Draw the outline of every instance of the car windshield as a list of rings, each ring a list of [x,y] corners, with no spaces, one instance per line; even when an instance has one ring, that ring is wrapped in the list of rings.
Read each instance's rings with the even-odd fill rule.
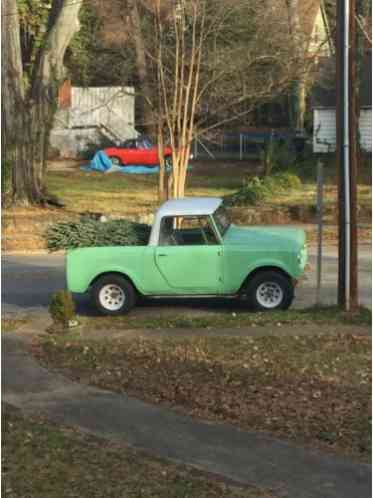
[[[139,148],[149,149],[153,147],[151,140],[147,137],[141,137],[138,141]]]
[[[224,236],[231,224],[231,222],[228,214],[224,206],[220,204],[220,206],[213,214],[213,218],[221,236]]]

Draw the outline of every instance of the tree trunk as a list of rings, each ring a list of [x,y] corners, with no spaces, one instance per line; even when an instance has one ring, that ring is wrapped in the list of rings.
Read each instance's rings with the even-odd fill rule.
[[[302,129],[304,128],[304,119],[306,103],[306,85],[304,80],[302,79],[293,82],[292,94],[290,98],[291,104],[291,124],[293,128]],[[301,57],[304,51],[304,42],[300,27],[299,14],[299,0],[287,0],[288,16],[289,29],[294,46],[294,53],[297,54],[297,57]]]
[[[139,101],[140,120],[144,132],[152,137],[155,137],[156,130],[154,120],[154,116],[151,108],[152,94],[148,79],[148,74],[146,56],[145,44],[142,30],[141,21],[138,9],[137,0],[129,0],[130,18],[131,20],[133,39],[135,47],[137,73],[141,95]]]
[[[32,202],[37,189],[33,184],[33,165],[29,158],[28,151],[28,139],[29,135],[28,114],[25,108],[25,93],[20,43],[18,10],[14,0],[2,0],[2,83],[2,114],[3,124],[2,131],[3,161],[11,168],[13,200],[22,202],[26,204]]]
[[[3,51],[2,68],[2,110],[3,126],[2,135],[4,152],[3,158],[10,165],[12,173],[12,198],[14,203],[23,204],[36,204],[48,201],[45,184],[46,156],[50,133],[56,108],[57,91],[64,72],[63,61],[65,52],[73,36],[79,29],[78,16],[83,0],[75,0],[74,4],[66,0],[55,0],[49,22],[49,27],[37,58],[28,91],[24,87],[25,76],[23,72],[18,10],[15,0],[2,0],[2,47]]]

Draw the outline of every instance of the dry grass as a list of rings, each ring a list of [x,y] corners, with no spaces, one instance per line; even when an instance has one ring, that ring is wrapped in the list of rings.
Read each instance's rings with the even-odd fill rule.
[[[54,368],[75,379],[118,392],[124,392],[147,401],[164,405],[200,418],[230,423],[251,431],[262,431],[305,444],[348,455],[369,461],[371,449],[371,337],[349,333],[328,335],[328,325],[314,324],[315,332],[308,336],[294,334],[285,336],[243,337],[192,336],[187,337],[151,335],[139,338],[122,337],[97,341],[74,336],[41,339],[34,352],[47,367]]]
[[[73,429],[55,426],[41,419],[23,417],[16,409],[6,405],[2,411],[2,488],[4,496],[8,498],[103,498],[140,498],[155,498],[163,496],[170,498],[271,498],[272,494],[255,489],[225,484],[216,480],[212,477],[180,465],[169,464],[134,451],[125,446],[83,434]]]

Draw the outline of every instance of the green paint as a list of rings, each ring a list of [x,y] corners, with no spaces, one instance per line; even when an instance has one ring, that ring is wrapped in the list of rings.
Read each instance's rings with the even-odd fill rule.
[[[269,227],[239,227],[232,224],[224,236],[221,245],[169,246],[100,247],[77,249],[67,252],[67,279],[68,287],[71,292],[82,293],[87,291],[95,278],[105,273],[117,272],[130,278],[138,290],[145,295],[231,295],[237,293],[245,280],[253,271],[265,267],[275,267],[284,271],[292,278],[297,279],[303,273],[307,258],[304,230],[291,228]]]

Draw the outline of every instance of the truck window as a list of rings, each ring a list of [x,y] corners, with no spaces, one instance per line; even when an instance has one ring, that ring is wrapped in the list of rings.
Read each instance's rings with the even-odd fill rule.
[[[166,217],[162,219],[160,230],[159,246],[179,245],[181,246],[190,245],[218,245],[219,243],[212,225],[208,216],[188,217]]]
[[[214,220],[219,231],[221,236],[223,237],[229,228],[231,224],[230,218],[224,206],[221,205],[214,213],[213,216]]]

